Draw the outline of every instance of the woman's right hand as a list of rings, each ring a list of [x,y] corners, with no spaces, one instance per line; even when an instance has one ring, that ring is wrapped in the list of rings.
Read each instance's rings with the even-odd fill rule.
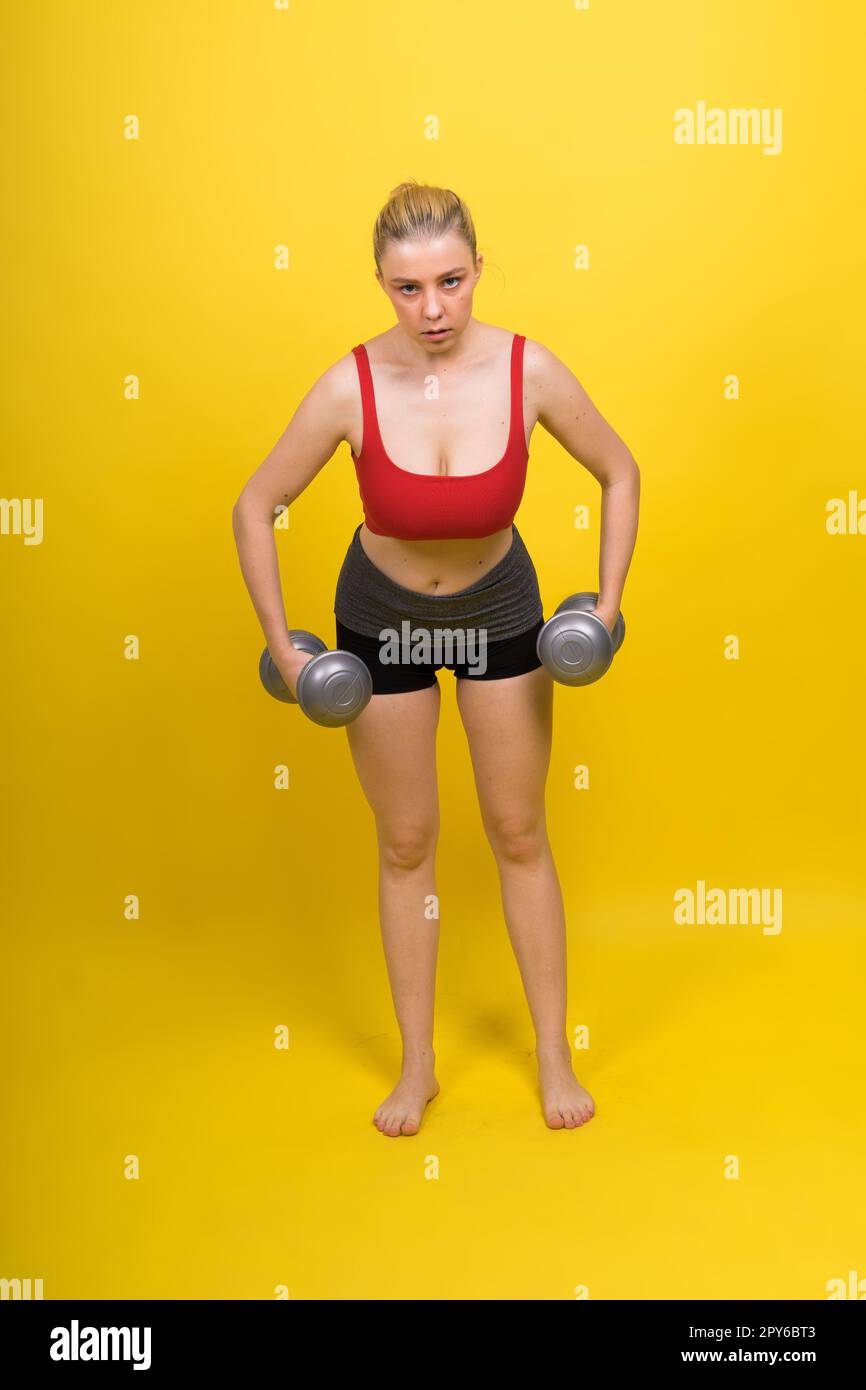
[[[297,700],[297,681],[301,670],[307,663],[313,659],[312,654],[300,651],[291,646],[287,651],[281,652],[279,658],[272,657],[273,662],[294,699]]]

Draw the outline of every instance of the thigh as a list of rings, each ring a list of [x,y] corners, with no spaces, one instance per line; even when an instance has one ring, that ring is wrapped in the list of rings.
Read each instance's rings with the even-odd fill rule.
[[[482,818],[487,834],[493,836],[532,834],[544,821],[544,792],[549,765],[552,737],[553,681],[544,667],[513,677],[480,681],[457,679],[457,705],[467,736]]]
[[[374,695],[360,715],[345,727],[353,761],[364,794],[375,816],[380,843],[395,849],[422,850],[439,832],[439,813],[436,756],[436,739],[441,699],[440,685],[434,675],[432,686],[408,692]]]

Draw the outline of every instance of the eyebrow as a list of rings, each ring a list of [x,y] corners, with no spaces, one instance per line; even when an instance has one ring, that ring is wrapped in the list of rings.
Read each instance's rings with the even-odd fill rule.
[[[410,284],[417,283],[417,279],[413,279],[408,277],[391,277],[391,284],[406,283]],[[466,269],[463,265],[440,274],[437,278],[446,278]]]

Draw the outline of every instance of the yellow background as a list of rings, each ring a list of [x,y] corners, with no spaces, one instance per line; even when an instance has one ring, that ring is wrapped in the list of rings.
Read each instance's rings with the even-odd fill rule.
[[[81,7],[51,1],[7,15],[2,101],[14,190],[5,216],[4,496],[44,498],[44,543],[2,535],[5,1127],[1,1277],[43,1278],[45,1298],[271,1298],[282,1284],[293,1299],[570,1298],[826,1298],[828,1280],[866,1274],[863,1168],[863,536],[828,535],[826,501],[866,487],[863,459],[862,17],[848,5],[639,3],[357,3],[113,0]],[[394,319],[373,277],[370,229],[390,189],[407,176],[456,188],[469,202],[486,262],[474,314],[543,342],[569,364],[642,467],[641,530],[623,601],[627,640],[608,676],[590,689],[557,689],[547,809],[569,922],[569,1031],[588,1025],[591,1047],[575,1059],[598,1115],[578,1131],[549,1131],[538,1103],[530,1021],[507,936],[450,675],[440,675],[441,935],[436,1040],[441,1091],[416,1138],[390,1141],[370,1121],[398,1074],[400,1050],[377,925],[375,833],[340,730],[323,730],[266,696],[256,674],[263,639],[238,566],[229,516],[235,498],[320,372]],[[537,567],[547,617],[567,593],[597,586],[599,490],[587,472],[537,427],[518,525]],[[333,586],[361,506],[346,444],[294,505],[278,546],[289,622],[333,638]],[[783,889],[783,930],[675,925],[672,894],[703,879],[709,886]],[[675,145],[673,112],[697,104],[783,109],[783,150]],[[572,525],[580,502],[592,508],[589,533]],[[590,766],[590,790],[573,789],[573,768]],[[140,376],[140,400],[123,398],[127,374]],[[123,916],[130,893],[141,895],[140,921]],[[124,659],[126,635],[139,636],[140,660]],[[122,138],[128,114],[142,123],[137,142]],[[590,270],[573,267],[578,244],[590,247]],[[290,269],[274,269],[274,247],[286,244]]]

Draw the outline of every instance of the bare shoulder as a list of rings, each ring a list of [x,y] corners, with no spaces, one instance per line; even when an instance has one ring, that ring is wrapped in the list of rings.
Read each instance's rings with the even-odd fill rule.
[[[568,381],[577,382],[569,367],[557,357],[552,351],[539,341],[526,337],[524,348],[524,375],[528,388],[540,393],[566,385]]]
[[[299,412],[309,419],[328,423],[336,443],[342,442],[354,425],[359,397],[357,362],[352,351],[348,351],[326,368],[311,385],[298,408]]]
[[[627,445],[603,416],[572,369],[545,345],[527,338],[525,343],[524,364],[525,395],[534,411],[534,418],[576,459],[583,464],[601,481],[609,481],[620,469],[637,467]]]
[[[332,406],[349,401],[353,398],[353,392],[357,390],[357,368],[355,356],[352,351],[348,351],[322,372],[309,390]]]
[[[527,336],[524,345],[523,375],[525,414],[531,417],[533,425],[537,422],[551,431],[551,421],[556,413],[556,403],[563,404],[580,386],[570,369],[549,349],[542,343]]]
[[[321,373],[307,390],[278,439],[253,475],[247,481],[236,503],[236,508],[251,507],[272,519],[276,504],[290,504],[310,483],[356,426],[358,412],[355,358],[349,351]]]
[[[552,433],[558,437],[558,430],[565,419],[584,417],[595,410],[581,382],[569,365],[542,343],[526,337],[524,353],[524,375],[526,396],[536,408],[536,418]]]

